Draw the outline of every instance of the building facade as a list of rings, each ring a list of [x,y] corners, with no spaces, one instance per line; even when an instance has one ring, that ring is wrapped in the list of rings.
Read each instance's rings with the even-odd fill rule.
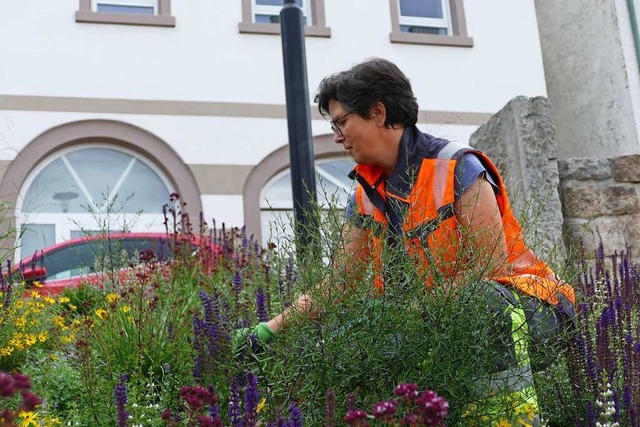
[[[37,248],[104,227],[110,213],[117,213],[112,229],[151,230],[164,230],[162,208],[171,192],[179,193],[193,219],[201,213],[209,225],[246,226],[247,231],[265,242],[269,234],[269,220],[292,209],[281,39],[277,22],[282,0],[62,0],[53,2],[0,0],[0,50],[3,60],[0,77],[0,195],[22,235],[20,251],[26,254]],[[505,0],[299,0],[306,18],[306,57],[311,101],[320,79],[372,56],[393,60],[410,78],[420,106],[419,127],[428,133],[463,142],[494,113],[515,96],[546,96],[546,85],[534,3]],[[345,174],[352,164],[335,142],[328,122],[318,114],[315,104],[312,108],[312,127],[319,181],[343,201],[351,185]]]

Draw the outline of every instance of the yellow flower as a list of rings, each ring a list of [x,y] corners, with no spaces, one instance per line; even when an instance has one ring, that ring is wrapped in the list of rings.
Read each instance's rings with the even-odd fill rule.
[[[126,306],[121,306],[120,309],[123,313],[127,313],[131,310],[130,306],[124,305]]]
[[[62,316],[56,316],[53,320],[54,325],[61,328],[65,326],[64,319]]]
[[[261,401],[258,404],[256,410],[257,413],[261,413],[260,412],[264,407],[266,403],[266,398],[263,397]]]
[[[3,347],[5,348],[0,348],[0,357],[6,356],[10,356],[13,353],[14,349],[13,347]]]
[[[75,311],[77,308],[78,307],[72,304],[69,304],[69,308],[73,311]]]
[[[508,420],[504,419],[500,419],[499,422],[496,423],[496,427],[513,427],[511,423]]]
[[[37,336],[32,334],[27,334],[25,338],[25,343],[27,347],[33,346],[37,341]]]
[[[106,297],[105,297],[109,303],[113,303],[119,300],[120,299],[120,295],[113,293],[111,293],[107,294]]]
[[[33,426],[38,427],[39,425],[37,419],[37,413],[32,412],[20,411],[19,415],[20,427],[26,427]]]
[[[62,303],[66,303],[70,302],[70,298],[66,297],[60,297],[58,301],[62,304]]]
[[[75,335],[72,333],[69,334],[64,336],[63,335],[60,339],[63,344],[67,344],[72,342],[75,338]]]
[[[15,325],[20,328],[24,328],[27,322],[25,317],[20,317],[16,319],[15,320]]]
[[[106,318],[108,314],[106,310],[102,308],[100,308],[95,310],[95,314],[101,319],[105,319]]]
[[[57,301],[53,298],[48,296],[44,298],[45,301],[50,304],[55,304],[56,302]]]
[[[18,350],[22,350],[26,348],[25,344],[24,343],[24,335],[21,333],[15,333],[15,334],[9,341],[9,345],[10,345],[18,349]]]
[[[39,281],[34,281],[33,284],[33,286],[40,288],[44,287],[43,286]]]
[[[38,334],[38,341],[43,342],[47,341],[48,337],[48,332],[44,331],[43,331]]]

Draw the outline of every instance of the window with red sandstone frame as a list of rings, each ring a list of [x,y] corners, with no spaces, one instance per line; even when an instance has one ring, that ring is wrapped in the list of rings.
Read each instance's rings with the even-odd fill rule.
[[[473,47],[473,39],[468,36],[464,12],[464,0],[390,0],[390,5],[392,24],[392,32],[389,40],[394,43],[402,43],[469,47]]]
[[[175,27],[175,19],[171,14],[171,0],[79,0],[79,8],[76,14],[76,22],[112,24],[156,26]]]
[[[239,24],[240,33],[267,34],[280,34],[279,14],[284,4],[284,0],[242,0],[242,20]],[[319,37],[331,37],[331,30],[325,25],[324,0],[296,0],[296,4],[302,8],[305,19],[305,35]]]

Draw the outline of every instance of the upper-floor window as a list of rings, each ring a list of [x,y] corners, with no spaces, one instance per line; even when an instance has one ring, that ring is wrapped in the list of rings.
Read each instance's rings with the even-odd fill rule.
[[[103,23],[112,24],[141,25],[175,27],[175,17],[171,16],[171,0],[79,0],[79,9],[76,13],[76,22]]]
[[[94,0],[95,6],[95,11],[99,12],[128,13],[148,15],[157,15],[157,0]]]
[[[403,43],[426,44],[473,47],[473,39],[467,36],[463,0],[390,0],[392,23],[392,31],[390,38],[392,42]]]
[[[280,18],[279,14],[283,4],[283,0],[252,0],[252,17],[254,23],[272,23],[276,24],[280,23]],[[305,20],[305,26],[308,22],[312,22],[312,15],[309,6],[310,1],[296,0],[295,3],[302,8]]]
[[[424,0],[420,1],[410,0],[399,0],[400,14],[400,32],[417,33],[422,33],[446,35],[450,34],[450,17],[448,0]]]
[[[241,33],[275,34],[280,34],[280,12],[284,4],[284,0],[242,0],[242,16],[243,20],[239,25],[239,29]],[[305,35],[309,36],[326,37],[331,37],[331,32],[330,28],[326,27],[324,12],[324,0],[296,0],[295,3],[302,8],[305,21]]]

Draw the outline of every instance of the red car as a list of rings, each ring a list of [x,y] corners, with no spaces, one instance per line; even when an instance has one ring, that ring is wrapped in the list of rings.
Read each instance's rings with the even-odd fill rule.
[[[15,267],[19,268],[23,280],[30,284],[37,281],[43,286],[38,289],[41,294],[58,294],[68,287],[76,287],[81,283],[100,285],[103,278],[103,273],[114,270],[122,272],[132,265],[140,264],[140,255],[162,261],[172,259],[175,252],[176,240],[164,233],[112,233],[114,234],[85,236],[50,246],[23,260]],[[215,253],[219,252],[219,247],[207,240],[203,245],[199,236],[188,239],[182,237],[177,241],[182,244],[188,244],[186,250],[194,253],[204,248]],[[186,246],[180,246],[184,250]]]

